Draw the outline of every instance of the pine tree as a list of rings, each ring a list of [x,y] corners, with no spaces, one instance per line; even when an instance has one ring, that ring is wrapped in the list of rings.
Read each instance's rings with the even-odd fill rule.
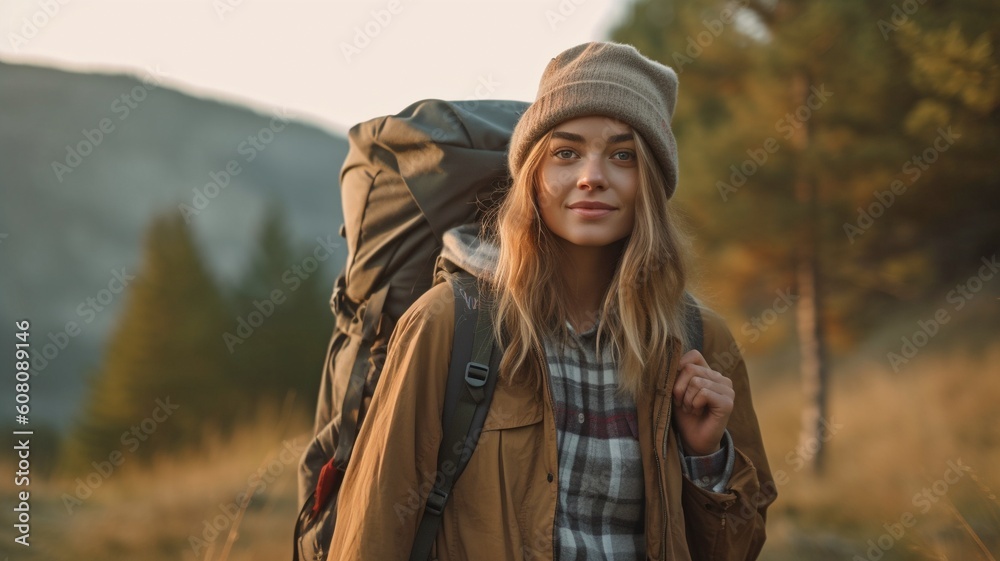
[[[294,250],[285,230],[282,208],[273,205],[262,223],[254,254],[246,273],[230,298],[239,318],[253,330],[249,337],[237,339],[227,337],[227,346],[235,360],[241,387],[246,388],[247,396],[243,414],[252,414],[262,405],[278,405],[293,399],[294,410],[310,420],[315,402],[326,348],[333,325],[328,305],[328,285],[325,270],[331,264],[323,251],[317,252],[322,259],[316,257],[315,246]],[[231,325],[228,332],[237,336],[238,325]]]
[[[201,262],[195,243],[182,218],[174,212],[154,218],[147,232],[142,265],[126,296],[123,314],[111,336],[102,363],[94,376],[83,416],[69,439],[66,466],[71,469],[88,468],[92,462],[106,460],[112,452],[118,451],[126,458],[133,456],[148,459],[158,452],[176,450],[199,442],[207,428],[231,424],[234,385],[227,371],[231,366],[221,339],[229,315],[217,287]]]
[[[883,31],[887,41],[897,52],[902,62],[901,73],[917,96],[907,107],[899,128],[910,140],[911,155],[925,161],[914,165],[920,176],[913,184],[913,193],[901,201],[901,229],[908,235],[896,237],[894,250],[912,260],[924,255],[924,276],[932,281],[919,283],[937,291],[954,287],[954,275],[965,275],[977,269],[979,259],[997,253],[1000,233],[1000,170],[995,164],[996,147],[1000,144],[1000,48],[1000,20],[995,2],[972,0],[963,3],[922,6],[911,14],[885,14]],[[925,295],[919,293],[908,296],[917,300]],[[868,262],[878,259],[873,253]],[[947,137],[949,144],[937,139]]]
[[[719,296],[749,309],[766,307],[767,303],[738,300],[736,295],[773,293],[767,287],[794,285],[795,244],[806,208],[796,199],[794,185],[805,180],[815,185],[819,213],[813,217],[825,284],[839,289],[827,292],[826,324],[844,349],[864,336],[902,302],[926,298],[950,283],[957,267],[967,267],[995,250],[1000,228],[1000,169],[992,163],[1000,135],[1000,52],[996,47],[1000,29],[995,2],[975,0],[958,4],[899,2],[882,5],[853,0],[833,3],[784,0],[741,3],[718,0],[695,0],[681,3],[641,0],[612,36],[677,69],[682,83],[673,125],[680,147],[682,185],[677,194],[696,224],[709,275],[724,273],[732,288]],[[926,170],[914,163],[948,126],[962,136]],[[811,86],[832,93],[818,109],[803,110],[798,93]],[[777,151],[761,154],[767,138],[775,138]],[[896,180],[907,190],[900,196],[890,192]]]

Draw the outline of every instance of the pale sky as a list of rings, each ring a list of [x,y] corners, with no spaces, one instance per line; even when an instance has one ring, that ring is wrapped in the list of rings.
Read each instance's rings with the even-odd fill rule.
[[[205,97],[215,97],[254,106],[264,112],[286,109],[291,115],[342,133],[354,123],[397,111],[422,98],[464,99],[491,98],[532,100],[545,64],[559,52],[581,42],[605,39],[610,28],[618,22],[629,2],[608,0],[456,1],[436,0],[3,0],[0,5],[0,60],[98,72],[122,72],[151,77],[171,87]]]

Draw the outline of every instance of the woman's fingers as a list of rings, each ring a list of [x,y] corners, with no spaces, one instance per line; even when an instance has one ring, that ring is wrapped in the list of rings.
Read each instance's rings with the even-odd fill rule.
[[[731,409],[735,395],[731,385],[702,376],[696,374],[690,378],[683,397],[680,401],[681,407],[687,412],[697,411],[706,407],[713,409]]]
[[[727,394],[725,386],[720,385],[716,385],[702,388],[685,396],[685,403],[688,412],[699,411],[705,409],[721,413],[731,411],[734,400],[734,396],[731,392]]]
[[[683,368],[689,364],[693,364],[701,366],[708,367],[707,361],[699,351],[693,349],[682,355],[679,361],[679,368]]]
[[[674,419],[685,449],[697,455],[705,455],[718,449],[721,440],[733,408],[735,397],[732,381],[710,367],[698,351],[690,351],[683,355],[680,361],[678,374],[673,389],[674,402],[678,409]]]
[[[703,388],[712,388],[716,393],[725,394],[732,392],[732,381],[718,372],[711,369],[698,351],[693,350],[682,356],[677,379],[673,388],[673,394],[677,401],[691,405],[691,400],[697,392]]]

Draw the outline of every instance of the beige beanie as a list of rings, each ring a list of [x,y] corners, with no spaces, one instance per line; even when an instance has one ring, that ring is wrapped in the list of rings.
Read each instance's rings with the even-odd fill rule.
[[[570,48],[551,60],[543,73],[536,99],[522,115],[513,132],[507,161],[513,177],[518,173],[531,146],[549,130],[561,122],[582,116],[597,115],[612,117],[630,125],[652,149],[665,176],[667,197],[673,196],[677,181],[677,145],[670,124],[675,107],[678,83],[677,75],[671,68],[645,57],[632,45],[607,42],[590,42]]]

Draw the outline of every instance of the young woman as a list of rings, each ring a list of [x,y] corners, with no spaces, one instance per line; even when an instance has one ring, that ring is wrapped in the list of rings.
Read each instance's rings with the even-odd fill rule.
[[[746,368],[721,317],[703,307],[704,353],[688,349],[684,318],[685,244],[668,202],[677,185],[676,145],[669,125],[676,100],[676,73],[625,44],[589,43],[566,50],[550,62],[542,78],[537,99],[522,116],[512,136],[508,159],[513,184],[488,229],[497,247],[495,262],[480,272],[483,287],[495,302],[495,326],[503,353],[497,386],[478,445],[449,497],[432,557],[440,560],[503,561],[549,559],[755,560],[763,543],[765,513],[775,494],[750,397]],[[454,327],[454,300],[449,283],[440,283],[422,296],[397,324],[379,384],[340,492],[330,560],[408,560],[427,494],[436,476],[443,401]]]

